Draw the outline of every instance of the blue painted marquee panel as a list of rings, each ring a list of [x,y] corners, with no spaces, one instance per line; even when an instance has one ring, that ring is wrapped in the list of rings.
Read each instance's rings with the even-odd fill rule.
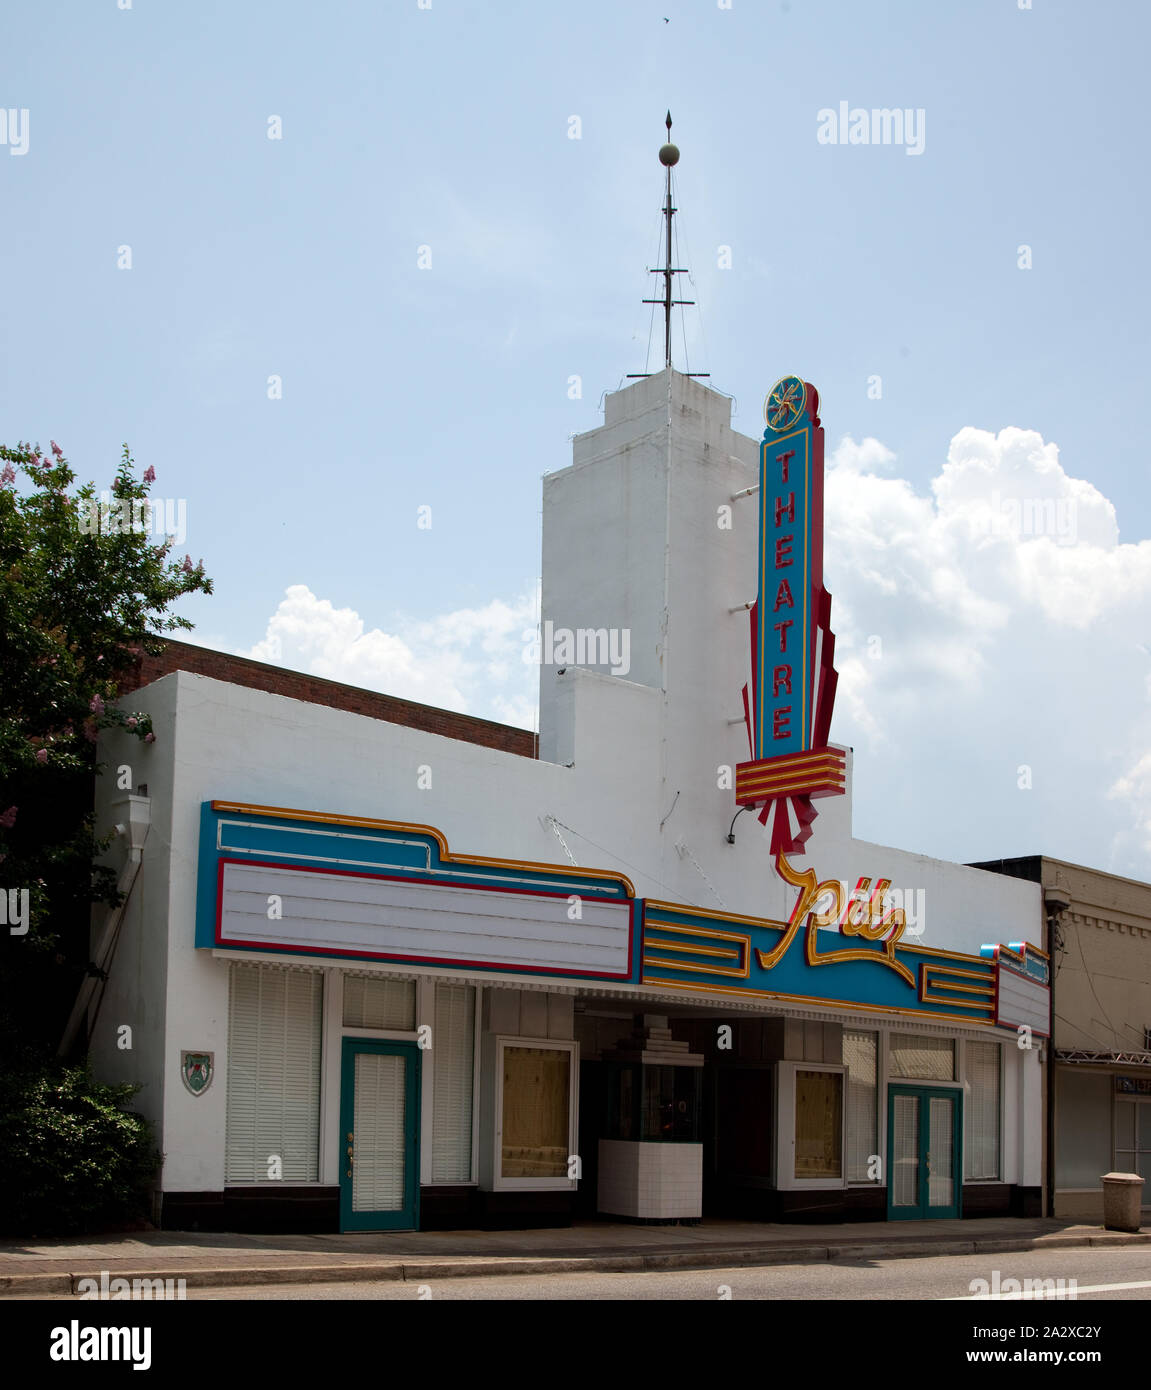
[[[825,954],[846,949],[866,950],[873,959],[807,964],[805,926],[798,930],[781,960],[768,970],[759,965],[755,951],[770,952],[781,940],[785,928],[734,919],[727,920],[645,902],[642,974],[643,983],[693,986],[703,992],[781,995],[803,1000],[934,1014],[952,1021],[993,1022],[996,966],[992,960],[897,945],[896,958],[913,973],[914,986],[886,962],[881,944],[823,929],[817,933],[816,952]],[[706,958],[690,953],[711,952]]]

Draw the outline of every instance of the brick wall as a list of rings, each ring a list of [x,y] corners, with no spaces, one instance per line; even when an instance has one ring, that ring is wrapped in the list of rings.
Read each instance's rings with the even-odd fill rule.
[[[166,638],[162,655],[142,657],[120,688],[126,694],[179,669],[215,679],[353,713],[530,758],[538,756],[538,736],[530,731],[433,707]]]

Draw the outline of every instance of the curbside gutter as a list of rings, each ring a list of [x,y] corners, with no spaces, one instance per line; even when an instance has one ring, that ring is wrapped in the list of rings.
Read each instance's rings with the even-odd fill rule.
[[[848,1242],[831,1245],[743,1246],[628,1255],[609,1254],[553,1257],[478,1257],[326,1264],[252,1264],[180,1269],[180,1259],[160,1269],[114,1269],[112,1277],[130,1279],[184,1279],[186,1289],[383,1281],[425,1283],[438,1279],[585,1273],[631,1273],[735,1267],[764,1267],[789,1264],[995,1254],[1025,1251],[1151,1245],[1151,1233],[1095,1233],[967,1240],[921,1239]],[[77,1294],[79,1280],[99,1278],[102,1268],[80,1267],[70,1272],[0,1274],[0,1298]]]

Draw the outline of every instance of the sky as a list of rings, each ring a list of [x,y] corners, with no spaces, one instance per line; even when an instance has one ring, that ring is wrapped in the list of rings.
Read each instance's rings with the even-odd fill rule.
[[[758,439],[766,387],[792,372],[819,386],[828,445],[826,564],[842,683],[831,737],[856,749],[855,834],[961,862],[1039,853],[1151,880],[1151,483],[1141,425],[1149,363],[1145,77],[1151,10],[1142,0],[970,0],[952,5],[914,0],[583,0],[577,5],[451,0],[12,0],[0,14],[0,252],[5,270],[0,335],[0,438],[60,442],[78,476],[109,484],[122,443],[158,475],[152,496],[185,506],[178,550],[203,559],[217,591],[182,601],[199,643],[494,719],[534,726],[537,671],[521,659],[538,601],[541,476],[570,462],[571,436],[600,424],[603,395],[661,361],[648,306],[659,245],[664,111],[674,115],[679,251],[696,303],[676,320],[675,362],[734,398],[733,426]],[[839,129],[840,107],[908,112],[901,142],[877,143],[858,120]]]

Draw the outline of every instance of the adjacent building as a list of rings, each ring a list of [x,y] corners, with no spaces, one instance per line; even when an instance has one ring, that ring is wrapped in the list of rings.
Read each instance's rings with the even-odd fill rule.
[[[981,866],[1039,884],[1043,889],[1051,959],[1054,1024],[1053,1073],[1049,1079],[1050,1155],[1048,1166],[1049,1209],[1056,1217],[1099,1223],[1103,1216],[1101,1177],[1111,1171],[1134,1173],[1151,1183],[1151,885],[1046,857],[1035,856],[991,862]],[[1151,1187],[1143,1187],[1144,1208],[1151,1206]]]

